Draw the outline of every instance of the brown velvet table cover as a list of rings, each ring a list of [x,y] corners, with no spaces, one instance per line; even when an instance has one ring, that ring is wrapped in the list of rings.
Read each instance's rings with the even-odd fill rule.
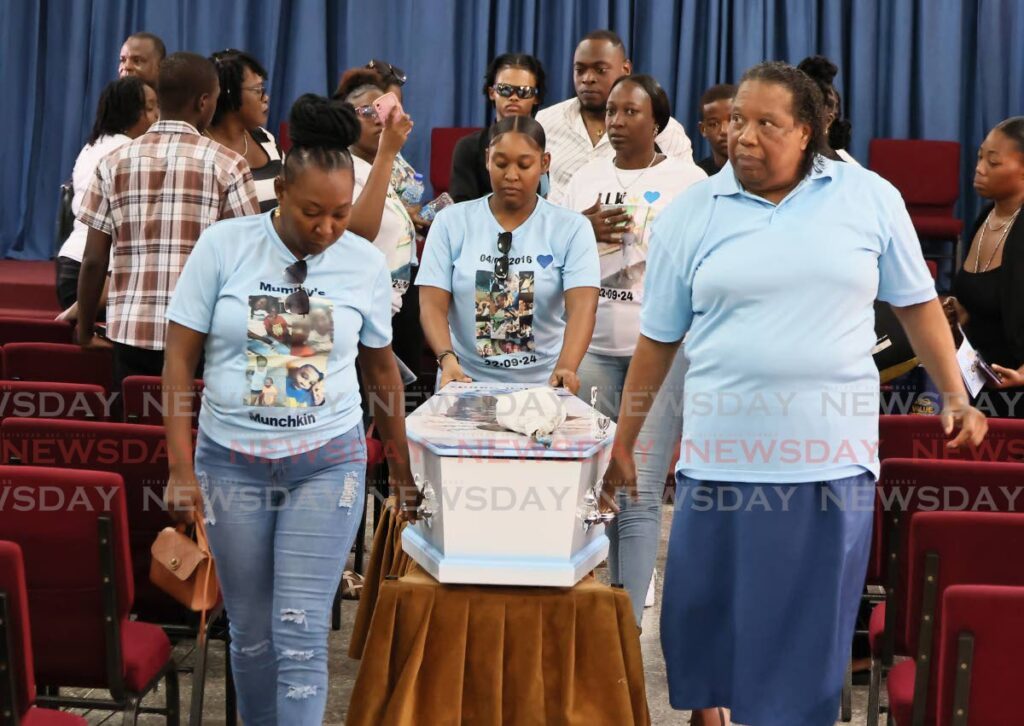
[[[410,726],[456,724],[518,726],[548,725],[625,726],[649,723],[639,635],[626,591],[606,586],[590,576],[571,588],[541,588],[463,585],[442,585],[412,562],[403,578],[382,580],[376,593],[375,605],[346,722],[350,726]]]

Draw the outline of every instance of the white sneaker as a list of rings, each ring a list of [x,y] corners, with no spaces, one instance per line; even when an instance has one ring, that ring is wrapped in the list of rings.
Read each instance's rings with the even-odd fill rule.
[[[657,574],[657,570],[653,570],[651,579],[645,600],[644,607],[649,608],[655,606],[655,583]]]

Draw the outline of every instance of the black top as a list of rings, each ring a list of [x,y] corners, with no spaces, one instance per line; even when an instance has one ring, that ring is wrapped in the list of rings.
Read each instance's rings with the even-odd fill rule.
[[[487,142],[487,129],[483,128],[460,139],[454,147],[448,193],[456,203],[480,198],[492,192],[490,177],[485,165]]]
[[[1004,244],[1002,265],[983,273],[968,272],[965,267],[957,273],[953,283],[953,292],[970,316],[965,331],[971,343],[989,363],[996,363],[1013,369],[1024,365],[1024,264],[1024,223],[1019,216],[1009,231]],[[994,206],[988,204],[981,212],[971,232],[972,240]]]
[[[716,174],[722,167],[715,164],[714,155],[710,155],[697,162],[697,166],[703,170],[709,176]]]

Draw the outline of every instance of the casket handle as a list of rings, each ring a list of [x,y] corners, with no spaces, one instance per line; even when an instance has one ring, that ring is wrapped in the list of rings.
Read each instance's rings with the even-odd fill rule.
[[[587,533],[594,524],[606,524],[612,521],[615,517],[615,512],[601,512],[599,505],[599,492],[601,483],[599,482],[592,487],[588,488],[582,499],[579,514],[583,531]]]
[[[431,484],[425,480],[421,483],[421,478],[419,474],[414,474],[414,481],[422,495],[422,499],[416,510],[417,518],[427,527],[431,527],[432,523],[431,519],[436,511],[436,494]]]

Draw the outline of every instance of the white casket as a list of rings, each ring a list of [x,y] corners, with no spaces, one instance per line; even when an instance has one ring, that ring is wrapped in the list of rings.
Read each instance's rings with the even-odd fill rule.
[[[479,383],[452,383],[408,416],[407,427],[413,472],[425,498],[422,508],[428,516],[403,530],[403,550],[439,581],[449,583],[571,587],[607,557],[608,541],[598,514],[594,488],[607,466],[615,425],[581,400],[561,388],[556,391],[565,406],[568,419],[551,436],[550,446],[503,428],[496,423],[497,395],[522,390],[529,386]]]

